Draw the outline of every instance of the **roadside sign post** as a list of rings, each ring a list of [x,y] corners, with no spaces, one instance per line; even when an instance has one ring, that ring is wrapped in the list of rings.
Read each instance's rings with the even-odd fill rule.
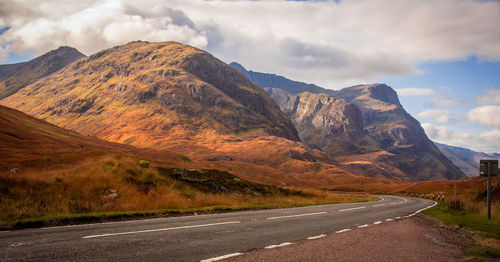
[[[480,176],[487,177],[487,215],[489,221],[491,218],[491,177],[496,176],[498,176],[498,160],[480,160]]]

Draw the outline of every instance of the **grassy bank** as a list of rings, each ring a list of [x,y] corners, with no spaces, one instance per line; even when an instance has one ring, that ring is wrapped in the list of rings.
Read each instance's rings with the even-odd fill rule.
[[[485,238],[497,240],[495,241],[490,241],[488,246],[479,246],[471,247],[468,251],[468,255],[472,256],[493,258],[500,258],[500,218],[497,207],[498,203],[495,204],[492,219],[489,221],[484,213],[484,209],[480,206],[485,204],[483,203],[472,201],[466,201],[462,200],[459,205],[454,207],[448,202],[439,202],[439,205],[424,211],[424,214],[438,219],[442,221],[447,225],[454,225],[477,233]]]
[[[183,209],[166,209],[158,210],[136,211],[88,213],[68,215],[49,216],[11,221],[8,223],[0,224],[0,230],[4,230],[21,229],[37,227],[56,226],[77,224],[96,223],[116,221],[122,221],[136,219],[143,219],[165,217],[170,217],[190,215],[195,215],[242,211],[259,210],[297,207],[313,205],[330,204],[337,204],[351,202],[359,202],[374,201],[379,198],[358,198],[350,201],[330,202],[306,203],[301,204],[297,203],[286,203],[286,202],[271,204],[257,204],[242,206],[213,206],[193,208]]]
[[[286,188],[260,184],[250,182],[223,171],[212,169],[185,168],[166,166],[130,156],[116,155],[105,155],[91,159],[87,159],[77,164],[54,170],[32,171],[0,174],[0,227],[14,228],[117,220],[134,218],[204,213],[237,210],[288,207],[334,203],[353,202],[373,200],[372,196],[361,194],[345,195],[319,190],[296,188]]]

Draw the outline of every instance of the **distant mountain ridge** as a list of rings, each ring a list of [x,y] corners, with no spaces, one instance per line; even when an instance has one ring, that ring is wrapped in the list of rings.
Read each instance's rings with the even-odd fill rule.
[[[234,62],[228,64],[236,69],[246,76],[249,80],[254,82],[259,85],[264,89],[269,88],[278,88],[283,90],[293,95],[295,95],[303,92],[318,93],[324,93],[328,94],[332,91],[318,86],[313,84],[308,84],[303,82],[295,81],[286,78],[278,75],[272,74],[263,73],[251,71],[246,70],[241,64]]]
[[[461,170],[442,154],[432,142],[427,137],[419,122],[405,111],[401,105],[396,92],[390,87],[383,84],[361,85],[346,88],[339,90],[329,90],[316,86],[294,81],[275,75],[248,71],[238,64],[232,63],[235,68],[248,75],[258,83],[262,85],[284,112],[288,113],[294,122],[304,143],[314,148],[318,147],[318,141],[322,141],[322,150],[329,152],[333,159],[346,163],[345,168],[352,172],[366,175],[368,169],[370,174],[376,176],[380,175],[406,180],[452,179],[455,175],[460,178],[465,177]],[[305,114],[296,110],[289,110],[300,104],[306,99],[308,105],[301,107],[307,111],[315,113],[325,105],[324,100],[340,99],[345,101],[343,106],[332,107],[328,112],[323,111],[320,115],[312,116],[318,119],[338,119],[336,124],[362,122],[352,126],[362,129],[349,133],[359,135],[353,136],[348,136],[334,129],[311,125],[298,120],[296,116]],[[353,110],[344,111],[347,105],[352,108],[357,107],[362,114],[361,120]],[[312,99],[312,93],[323,96],[322,100]],[[287,87],[287,82],[294,87]],[[265,79],[274,79],[270,81]]]
[[[500,159],[500,153],[486,153],[474,151],[466,148],[458,147],[434,142],[441,152],[445,155],[457,166],[469,177],[479,176],[479,161],[482,159]]]
[[[53,73],[73,62],[86,56],[84,55],[74,48],[65,46],[62,46],[45,54],[27,62],[0,66],[0,100],[15,93],[22,88],[34,82],[43,77]]]

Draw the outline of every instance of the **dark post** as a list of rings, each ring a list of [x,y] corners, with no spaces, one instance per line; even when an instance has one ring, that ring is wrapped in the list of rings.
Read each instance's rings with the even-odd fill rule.
[[[491,172],[491,161],[488,161],[488,168],[487,185],[487,215],[489,221],[491,218]]]

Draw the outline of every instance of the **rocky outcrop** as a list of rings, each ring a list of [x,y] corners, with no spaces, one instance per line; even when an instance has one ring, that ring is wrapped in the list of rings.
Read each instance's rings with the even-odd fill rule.
[[[55,50],[53,50],[28,62],[10,65],[4,65],[0,66],[0,100],[15,93],[19,90],[43,77],[53,73],[73,62],[84,57],[84,55],[74,48],[63,46]]]

